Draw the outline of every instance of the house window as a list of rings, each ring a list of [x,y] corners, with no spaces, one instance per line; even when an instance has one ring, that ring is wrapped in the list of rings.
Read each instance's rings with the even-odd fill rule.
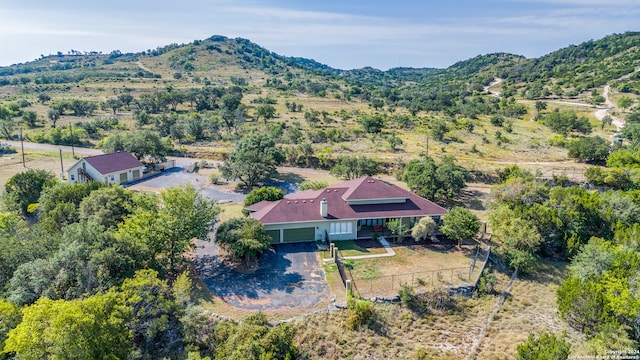
[[[70,176],[70,180],[73,181],[75,181],[75,175],[71,174]]]
[[[346,234],[351,234],[353,231],[352,226],[352,222],[337,222],[335,223],[331,223],[330,226],[330,230],[329,234],[331,235]]]

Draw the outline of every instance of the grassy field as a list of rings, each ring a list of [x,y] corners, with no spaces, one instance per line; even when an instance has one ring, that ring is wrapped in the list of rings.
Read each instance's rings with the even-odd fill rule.
[[[31,169],[39,169],[49,171],[57,176],[61,173],[60,153],[56,151],[36,150],[27,150],[25,153],[25,164],[23,167],[22,156],[19,152],[14,154],[7,154],[0,157],[0,186],[4,187],[8,179],[17,173]],[[77,160],[72,157],[71,153],[62,152],[62,160],[65,170]]]

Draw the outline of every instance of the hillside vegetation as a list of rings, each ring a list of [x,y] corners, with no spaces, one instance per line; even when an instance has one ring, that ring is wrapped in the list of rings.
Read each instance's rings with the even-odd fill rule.
[[[526,358],[531,348],[560,360],[571,354],[604,355],[613,350],[636,354],[640,331],[640,300],[638,296],[640,199],[640,33],[629,32],[573,45],[535,59],[502,52],[460,61],[447,68],[335,69],[310,59],[281,56],[245,39],[220,36],[133,53],[56,53],[30,62],[0,68],[0,178],[4,190],[0,207],[0,341],[0,358],[54,358],[67,356],[85,358],[248,358],[371,358]],[[398,303],[375,304],[363,299],[348,298],[345,309],[270,328],[269,323],[280,313],[247,315],[231,309],[228,315],[242,321],[221,320],[205,310],[230,308],[196,291],[200,280],[191,272],[194,238],[205,238],[217,224],[222,207],[232,211],[224,214],[227,250],[237,244],[237,261],[254,260],[270,245],[260,223],[242,218],[242,203],[218,205],[192,186],[173,188],[158,195],[94,183],[68,184],[42,168],[58,171],[58,154],[42,152],[29,157],[25,172],[7,141],[19,139],[19,133],[29,142],[101,148],[104,152],[129,151],[148,165],[172,155],[217,161],[208,179],[226,191],[247,190],[261,185],[288,165],[291,178],[309,180],[304,186],[323,188],[326,181],[377,174],[451,209],[440,228],[452,239],[472,241],[482,219],[489,223],[493,261],[471,298],[453,297],[441,288],[421,293],[402,283]],[[327,277],[337,278],[336,269],[326,266]],[[60,153],[60,162],[75,160]],[[393,260],[403,266],[401,255]]]

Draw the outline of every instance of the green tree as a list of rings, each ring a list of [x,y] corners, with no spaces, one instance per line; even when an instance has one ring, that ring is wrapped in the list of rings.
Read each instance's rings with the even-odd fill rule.
[[[394,242],[397,242],[398,240],[402,241],[402,239],[406,233],[410,232],[411,230],[408,225],[405,225],[401,220],[396,218],[397,219],[392,219],[388,221],[387,220],[386,226],[391,232],[394,236]]]
[[[411,235],[416,241],[420,241],[425,240],[431,237],[434,233],[437,227],[437,225],[432,217],[426,216],[420,219],[414,226],[411,230]]]
[[[377,133],[381,132],[384,127],[384,117],[380,114],[375,114],[373,115],[364,115],[358,120],[363,127],[363,128],[366,133]]]
[[[454,156],[443,156],[435,172],[436,181],[438,182],[438,186],[435,192],[436,196],[446,199],[450,199],[457,195],[466,185],[465,181],[467,174],[467,170],[461,166],[455,164]]]
[[[633,103],[634,102],[633,99],[627,96],[623,96],[617,100],[617,106],[623,109],[624,110],[630,107]]]
[[[600,325],[606,323],[605,304],[605,300],[602,291],[596,283],[590,280],[582,280],[575,277],[570,277],[557,289],[557,296],[558,310],[562,318],[571,326],[576,329],[589,335],[596,334]]]
[[[364,156],[355,157],[347,156],[339,156],[334,166],[330,170],[331,174],[347,180],[359,178],[366,175],[369,176],[375,175],[379,173],[379,164],[377,160]]]
[[[458,241],[458,247],[461,247],[463,240],[472,239],[477,235],[480,225],[480,221],[476,215],[468,209],[461,207],[454,207],[442,217],[443,224],[439,227],[444,235],[451,239]]]
[[[131,332],[126,325],[131,318],[131,308],[127,307],[116,293],[109,292],[101,295],[96,295],[83,300],[66,301],[43,298],[31,306],[23,308],[23,318],[19,325],[9,332],[5,345],[4,352],[14,352],[18,358],[33,359],[119,359],[128,358],[131,350]]]
[[[530,333],[526,343],[520,344],[517,346],[518,358],[520,360],[545,360],[549,359],[558,360],[567,360],[570,354],[570,343],[565,340],[561,337],[557,337],[555,334],[544,332],[537,337]]]
[[[559,133],[565,136],[573,131],[581,134],[589,134],[593,130],[589,121],[585,116],[578,118],[574,111],[560,111],[557,109],[547,114],[543,120],[544,124],[550,128],[555,132]]]
[[[258,256],[271,247],[271,238],[264,230],[262,223],[257,220],[249,218],[233,218],[219,225],[216,235],[216,242],[227,251],[235,258],[250,261],[256,260]]]
[[[308,180],[300,183],[298,185],[299,190],[303,191],[306,190],[320,190],[324,189],[329,186],[329,183],[325,181],[319,180]]]
[[[445,135],[449,130],[447,123],[442,119],[435,119],[430,123],[431,134],[435,140],[442,142],[444,139]]]
[[[79,221],[79,217],[78,208],[83,199],[88,196],[93,191],[105,186],[103,183],[92,181],[87,182],[72,184],[64,182],[58,183],[53,186],[48,187],[43,191],[39,200],[38,213],[39,223],[38,225],[47,231],[53,233],[60,231],[66,225]]]
[[[110,110],[113,112],[114,116],[119,108],[120,109],[123,105],[123,103],[117,99],[108,99],[101,104],[101,109],[105,111]]]
[[[280,188],[269,186],[264,186],[253,190],[249,193],[245,199],[244,204],[245,207],[255,204],[262,201],[276,201],[281,199],[285,196],[283,192]]]
[[[21,322],[22,318],[22,313],[19,307],[12,303],[0,300],[0,359],[6,359],[11,358],[7,356],[2,354],[2,349],[4,349],[6,339],[9,332],[13,329]]]
[[[267,121],[270,119],[274,118],[276,114],[276,108],[271,105],[267,104],[263,104],[256,107],[255,113],[258,120],[262,118],[266,126]]]
[[[456,195],[464,188],[467,171],[462,167],[455,164],[453,157],[445,156],[439,165],[431,158],[415,159],[410,161],[403,169],[400,178],[407,183],[410,189],[420,196],[433,200],[437,198],[450,199]]]
[[[541,117],[541,113],[542,111],[547,109],[547,103],[539,100],[535,102],[536,118],[537,119]]]
[[[157,215],[157,221],[155,225],[157,228],[156,237],[152,239],[151,246],[157,256],[161,257],[171,272],[175,272],[177,266],[182,264],[186,251],[194,249],[194,239],[208,240],[208,234],[214,229],[220,210],[215,201],[205,198],[201,191],[189,184],[182,187],[174,187],[166,190],[160,194],[161,207]]]
[[[123,221],[125,217],[133,213],[134,207],[133,192],[125,189],[118,185],[113,185],[95,190],[82,200],[79,206],[79,216],[81,220],[92,221],[97,223],[107,228],[114,227]]]
[[[53,174],[45,170],[29,169],[29,170],[19,173],[11,177],[6,183],[4,188],[3,201],[6,208],[10,210],[17,210],[23,217],[28,214],[28,208],[30,204],[37,203],[44,189],[55,184],[56,180]]]
[[[266,135],[262,134],[254,134],[238,141],[233,151],[229,154],[229,158],[224,162],[220,168],[222,175],[229,179],[239,179],[248,186],[255,186],[259,181],[270,178],[277,173],[276,167],[284,162],[285,158],[284,153],[281,148],[277,147],[274,140]]]
[[[23,114],[22,119],[28,126],[32,128],[36,126],[37,120],[37,114],[33,111],[25,111]]]
[[[581,161],[594,162],[601,162],[606,161],[607,158],[611,149],[609,142],[601,137],[597,136],[589,137],[578,138],[570,142],[568,146],[568,157]]]
[[[51,121],[53,129],[54,128],[55,128],[58,121],[62,115],[62,111],[58,109],[53,109],[53,108],[48,110],[47,115],[48,119]]]
[[[125,280],[121,287],[121,292],[125,302],[133,311],[133,316],[128,325],[129,331],[134,349],[135,357],[143,359],[175,359],[182,358],[184,346],[183,329],[180,319],[183,313],[184,308],[176,302],[173,292],[166,282],[158,278],[158,273],[149,269],[137,271],[133,278]]]
[[[536,255],[543,240],[536,227],[531,223],[518,217],[513,211],[504,206],[491,211],[490,219],[494,235],[501,242],[500,251],[504,256],[509,266],[518,270],[523,273],[527,273],[532,271],[537,267],[538,261]]]
[[[269,327],[266,316],[262,313],[257,313],[245,319],[239,326],[229,321],[223,321],[218,324],[215,329],[215,340],[219,345],[216,350],[216,359],[240,360],[277,359],[298,359],[300,355],[294,341],[295,331],[293,327],[288,324],[284,324],[276,327]]]
[[[133,133],[129,133],[124,135],[116,134],[108,137],[102,141],[100,147],[106,153],[112,153],[120,151],[128,151],[135,155],[139,160],[147,158],[158,161],[164,161],[167,155],[174,149],[170,139],[160,137],[158,133],[151,130],[143,130]]]

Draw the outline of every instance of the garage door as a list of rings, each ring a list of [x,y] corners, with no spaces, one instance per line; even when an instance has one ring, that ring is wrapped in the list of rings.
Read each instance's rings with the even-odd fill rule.
[[[275,244],[280,243],[280,230],[267,230],[266,232],[271,238],[271,244]]]
[[[132,174],[132,178],[135,180],[140,178],[140,170],[133,170]]]
[[[296,242],[315,241],[315,227],[307,227],[309,228],[286,229],[284,230],[283,239],[285,243]]]
[[[126,171],[125,173],[120,173],[120,183],[123,183],[127,181],[128,180]]]

